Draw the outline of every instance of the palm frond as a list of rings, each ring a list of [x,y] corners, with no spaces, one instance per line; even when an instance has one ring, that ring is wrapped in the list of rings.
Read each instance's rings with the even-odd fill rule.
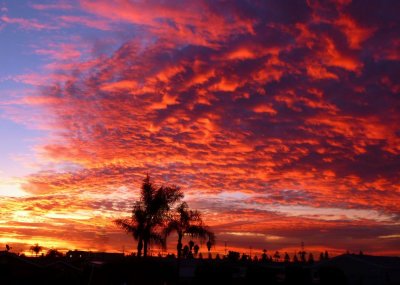
[[[202,240],[205,240],[207,237],[208,239],[208,233],[207,228],[201,225],[190,225],[186,230],[186,234],[190,235],[191,237],[198,238]]]
[[[174,231],[180,231],[181,229],[180,223],[178,221],[174,220],[170,220],[167,224],[163,230],[164,236],[168,236],[169,235]]]
[[[131,233],[135,239],[138,239],[141,230],[137,225],[133,224],[131,220],[129,219],[118,219],[114,220],[114,222],[116,225],[124,230],[128,233]]]
[[[189,214],[190,220],[194,222],[202,222],[202,218],[200,212],[199,213],[196,209],[196,211],[190,211]]]
[[[216,242],[216,237],[214,233],[215,232],[213,232],[208,229],[206,229],[208,238],[212,245],[214,245]]]
[[[161,234],[160,233],[152,232],[150,235],[150,242],[161,245],[162,248],[165,249],[166,249],[166,241],[165,237]]]

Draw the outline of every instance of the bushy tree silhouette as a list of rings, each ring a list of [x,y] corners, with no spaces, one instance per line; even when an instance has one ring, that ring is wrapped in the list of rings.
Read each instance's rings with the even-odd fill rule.
[[[149,175],[147,175],[142,184],[139,200],[134,203],[131,219],[118,219],[113,222],[127,232],[133,235],[134,239],[138,241],[137,248],[138,255],[140,258],[143,249],[143,256],[147,256],[148,247],[151,241],[165,246],[165,240],[162,234],[161,229],[165,224],[168,219],[169,212],[175,203],[183,198],[183,194],[178,186],[164,186],[156,187],[150,179]]]
[[[268,258],[267,254],[267,250],[265,249],[263,249],[263,254],[261,256],[261,260],[264,262],[268,261],[267,260],[267,256]]]
[[[300,253],[299,254],[301,262],[305,263],[306,261],[306,251],[302,250],[298,252]]]
[[[192,251],[195,244],[193,240],[190,240],[188,244],[189,246],[190,251]]]
[[[280,258],[280,254],[279,251],[276,251],[274,255],[274,258],[275,262],[278,262]]]
[[[196,257],[198,253],[200,248],[198,244],[196,244],[196,246],[195,244],[193,248],[194,252],[194,254]]]
[[[240,253],[235,251],[229,251],[227,257],[228,260],[234,261],[238,261],[240,258]]]
[[[210,253],[212,245],[212,243],[209,239],[209,242],[208,240],[206,244],[208,252]]]
[[[36,257],[37,257],[37,256],[42,250],[43,249],[42,246],[40,246],[37,242],[36,244],[30,247],[30,250],[35,253]]]
[[[291,262],[290,261],[290,257],[288,253],[286,251],[284,257],[284,262],[287,263]]]
[[[62,252],[61,252],[56,249],[49,249],[46,254],[46,257],[53,258],[61,257],[63,256]]]
[[[182,253],[184,258],[187,258],[189,254],[189,246],[187,245],[186,244],[183,248],[183,253]]]
[[[308,262],[309,264],[313,264],[314,262],[314,257],[312,253],[310,251],[308,258]]]

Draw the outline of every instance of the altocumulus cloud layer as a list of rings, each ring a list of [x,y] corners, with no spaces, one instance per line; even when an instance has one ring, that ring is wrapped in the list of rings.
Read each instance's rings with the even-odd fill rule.
[[[40,13],[57,11],[57,25],[51,25],[55,18],[36,20],[37,29],[62,29],[75,25],[103,32],[102,36],[92,40],[76,36],[78,40],[65,44],[53,40],[46,48],[35,47],[35,53],[50,58],[44,69],[49,73],[46,80],[32,74],[20,76],[18,80],[32,79],[36,91],[7,105],[7,113],[16,120],[25,121],[29,115],[32,123],[49,131],[49,138],[35,148],[42,161],[52,161],[48,168],[26,177],[23,188],[31,196],[4,200],[1,212],[5,233],[2,239],[13,238],[22,242],[31,236],[41,239],[50,235],[53,242],[62,246],[117,249],[128,242],[110,222],[113,217],[127,213],[144,174],[150,172],[157,181],[181,185],[191,205],[203,211],[206,219],[221,240],[226,240],[233,246],[292,250],[303,241],[314,249],[327,248],[339,251],[346,249],[388,254],[399,254],[400,152],[400,80],[400,24],[397,13],[400,7],[396,1],[287,1],[129,1],[83,0],[73,5],[38,5],[30,7]],[[8,17],[5,25],[24,25]],[[26,117],[14,110],[27,108]],[[70,234],[69,243],[65,241],[65,234]]]

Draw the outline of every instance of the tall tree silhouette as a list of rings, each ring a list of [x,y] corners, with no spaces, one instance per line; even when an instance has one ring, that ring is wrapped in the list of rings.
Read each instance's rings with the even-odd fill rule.
[[[165,246],[165,240],[162,234],[161,228],[165,225],[168,219],[169,212],[175,203],[183,198],[183,194],[178,186],[164,186],[156,187],[150,179],[149,175],[147,175],[142,184],[139,200],[134,203],[131,219],[118,219],[114,221],[117,225],[123,229],[128,233],[131,233],[134,239],[138,241],[137,247],[138,255],[140,258],[143,249],[143,256],[147,256],[148,247],[151,241]]]
[[[202,221],[201,214],[197,211],[190,210],[186,202],[182,202],[177,206],[175,213],[171,216],[166,228],[165,227],[164,233],[165,237],[166,237],[175,231],[178,235],[177,250],[177,255],[179,259],[182,255],[182,246],[183,248],[182,240],[185,235],[188,235],[194,238],[206,239],[207,237],[211,243],[215,243],[215,236]],[[190,244],[191,245],[190,250],[194,244],[192,240]]]

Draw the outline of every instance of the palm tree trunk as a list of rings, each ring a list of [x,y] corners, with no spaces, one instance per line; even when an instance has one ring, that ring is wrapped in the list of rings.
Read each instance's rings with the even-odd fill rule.
[[[148,240],[146,239],[144,239],[143,244],[143,256],[146,257],[147,257],[148,244]]]
[[[182,239],[183,235],[180,233],[178,233],[178,239],[177,250],[177,254],[178,258],[181,258],[182,248]]]
[[[182,241],[182,237],[183,237],[182,233],[178,231],[178,236],[177,253],[178,262],[177,265],[177,275],[179,280],[181,265],[181,260],[182,246],[183,248]]]
[[[142,238],[139,238],[137,248],[137,253],[138,257],[141,257],[143,245],[143,242]]]

